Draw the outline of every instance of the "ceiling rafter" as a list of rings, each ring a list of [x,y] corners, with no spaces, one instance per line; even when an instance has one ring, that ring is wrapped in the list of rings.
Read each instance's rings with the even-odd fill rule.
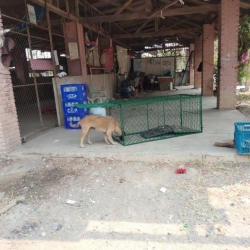
[[[87,5],[98,13],[104,16],[106,16],[106,15],[95,7],[89,3],[87,2],[89,1],[83,0],[83,2],[87,4]],[[120,27],[120,26],[113,22],[111,23],[114,25],[123,32],[126,33],[126,31]],[[83,6],[83,5],[81,2],[80,4]]]
[[[158,18],[155,18],[154,20],[154,24],[155,32],[158,32],[159,28],[159,22]]]
[[[120,8],[120,7],[123,5],[119,3],[112,0],[103,0],[101,1],[109,4]],[[138,5],[137,7],[133,6],[134,7],[127,6],[126,9],[132,12],[135,12],[139,10],[139,9],[136,8],[140,7]],[[141,5],[140,6],[141,8],[140,9],[143,8],[144,8],[145,4]]]
[[[187,15],[199,13],[206,13],[212,11],[218,11],[219,9],[219,5],[217,4],[210,4],[201,8],[199,7],[201,6],[189,7],[181,8],[177,8],[169,10],[163,10],[161,13],[157,12],[154,17],[160,17],[164,16],[165,17],[183,15]],[[149,15],[148,17],[147,13],[130,13],[126,14],[113,15],[103,16],[98,16],[86,18],[82,18],[82,21],[90,23],[110,22],[117,21],[133,20],[144,19],[148,19]]]
[[[121,13],[133,0],[127,0],[116,12],[114,15],[117,15]]]
[[[195,29],[195,27],[199,28],[201,26],[196,23],[198,22],[194,22],[190,21],[190,18],[189,17],[183,18],[173,17],[170,19],[174,21],[174,24],[170,26],[172,28],[177,26],[181,24],[187,24],[192,25]]]
[[[134,33],[135,34],[142,30],[145,26],[147,26],[148,23],[152,21],[153,20],[148,20],[142,24]]]
[[[144,4],[136,6],[133,7],[133,11],[129,9],[128,8],[127,6],[126,10],[134,13],[135,13],[139,12],[143,10],[144,10],[145,6]],[[111,14],[112,14],[116,12],[119,8],[120,7],[117,7],[113,8],[103,9],[103,13],[108,14],[106,15]],[[130,7],[132,4],[131,2]]]
[[[153,36],[152,36],[144,42],[144,46],[145,45],[152,39],[153,39]],[[165,25],[164,25],[157,31],[159,32],[163,31],[163,30],[165,27]]]
[[[152,0],[145,0],[145,12],[148,13],[152,11]]]
[[[49,3],[46,3],[42,0],[29,0],[32,2],[44,7],[46,6],[47,10],[48,10],[56,14],[60,15],[60,16],[79,23],[83,25],[83,27],[84,27],[101,35],[104,37],[110,38],[110,36],[106,34],[104,30],[96,28],[94,25],[90,25],[85,22],[82,21],[82,18],[78,17],[75,16],[62,10],[55,6]],[[125,47],[126,48],[130,47],[129,46],[118,40],[114,39],[115,42]]]
[[[179,0],[175,0],[175,1],[169,4],[166,4],[161,7],[153,12],[151,14],[148,18],[150,18],[154,17],[157,13],[161,12],[165,9],[169,8],[170,7],[178,2],[179,2]]]
[[[205,6],[203,5],[207,5],[206,4],[205,0],[204,2],[199,0],[185,0],[185,4],[186,2],[195,4]]]
[[[182,29],[170,30],[154,32],[149,32],[145,33],[145,32],[133,34],[121,34],[111,35],[111,38],[118,39],[134,38],[141,37],[149,37],[160,36],[171,35],[180,33],[191,32],[195,32],[200,29],[194,28],[191,28],[187,29]]]

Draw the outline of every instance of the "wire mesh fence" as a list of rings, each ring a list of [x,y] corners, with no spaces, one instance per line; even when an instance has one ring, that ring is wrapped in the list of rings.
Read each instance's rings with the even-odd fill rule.
[[[110,115],[120,122],[123,132],[123,137],[114,136],[115,140],[125,146],[135,144],[151,141],[166,139],[180,136],[202,132],[202,100],[200,95],[173,95],[175,96],[145,98],[123,101],[125,100],[112,101],[116,106],[110,108]]]
[[[18,18],[12,16],[11,9],[6,9],[2,10],[2,19],[4,29],[10,29],[10,31],[4,35],[13,40],[15,45],[11,52],[12,60],[9,66],[12,82],[15,101],[19,125],[21,136],[23,141],[27,140],[29,136],[33,135],[51,127],[57,126],[57,119],[54,96],[52,80],[54,76],[54,70],[52,69],[31,66],[31,60],[44,60],[46,65],[52,61],[51,50],[51,43],[48,29],[41,26],[29,23],[25,17],[26,14],[24,1],[22,6],[18,12]],[[46,15],[41,8],[41,13],[43,13],[43,19],[46,19]],[[37,65],[39,63],[33,63]]]

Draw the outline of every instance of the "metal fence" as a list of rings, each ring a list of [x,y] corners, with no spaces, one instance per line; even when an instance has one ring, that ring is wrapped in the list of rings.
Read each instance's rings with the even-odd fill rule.
[[[202,100],[200,95],[173,95],[175,96],[145,98],[141,99],[112,101],[112,103],[118,105],[110,108],[110,114],[121,124],[123,132],[122,138],[115,136],[115,139],[124,146],[129,145],[151,141],[166,139],[180,136],[202,132]]]
[[[9,68],[12,80],[15,101],[20,131],[23,142],[30,138],[32,136],[40,133],[47,129],[57,125],[57,119],[52,80],[54,76],[55,72],[54,68],[50,69],[42,69],[32,67],[31,60],[46,60],[54,65],[51,53],[53,50],[52,46],[53,40],[60,39],[64,42],[63,34],[56,34],[52,33],[50,27],[43,27],[41,23],[34,24],[27,21],[27,6],[24,1],[20,1],[20,7],[18,19],[11,14],[13,10],[9,9],[2,9],[2,19],[4,29],[11,29],[4,37],[9,37],[14,41],[15,45],[11,52],[11,54],[13,59]],[[47,12],[40,6],[41,18],[44,20],[49,19],[49,12]],[[19,19],[21,15],[23,18]]]

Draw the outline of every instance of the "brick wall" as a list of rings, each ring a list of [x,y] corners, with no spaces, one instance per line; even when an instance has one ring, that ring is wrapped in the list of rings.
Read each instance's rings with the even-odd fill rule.
[[[15,104],[14,99],[12,84],[10,74],[8,69],[3,66],[0,61],[0,154],[6,153],[20,146],[21,146],[21,140]],[[4,29],[3,28],[1,14],[0,17],[0,30]],[[2,49],[0,47],[0,57],[2,53]]]
[[[206,24],[204,26],[203,24],[202,54],[203,61],[202,78],[202,95],[209,96],[209,95],[213,95],[213,73],[214,65],[213,67],[214,51],[214,40],[215,36],[214,31],[214,25]]]
[[[239,19],[239,14],[240,0],[221,0],[219,20],[220,29],[219,44],[219,63],[220,67],[219,76],[219,83],[217,99],[217,107],[220,109],[235,109],[236,99],[237,70],[238,37]]]
[[[201,72],[198,72],[197,69],[198,68],[200,63],[202,60],[202,36],[197,36],[195,37],[194,52],[194,88],[201,88]]]
[[[190,62],[189,63],[189,83],[190,85],[194,85],[194,53],[193,51],[193,55]],[[189,46],[189,53],[190,55],[193,50],[194,52],[194,43],[191,43]]]

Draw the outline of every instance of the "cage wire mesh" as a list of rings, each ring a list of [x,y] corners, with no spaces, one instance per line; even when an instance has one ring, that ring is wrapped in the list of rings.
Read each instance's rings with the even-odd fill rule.
[[[114,139],[125,146],[135,144],[151,141],[166,139],[190,134],[201,133],[202,131],[202,100],[200,95],[173,95],[175,96],[145,98],[130,100],[124,100],[112,101],[116,106],[109,108],[110,114],[112,116],[121,124],[123,132],[123,136],[121,137],[114,135]]]
[[[14,41],[15,45],[11,52],[12,60],[11,64],[9,68],[11,76],[15,101],[19,125],[21,136],[24,142],[30,136],[38,133],[57,124],[57,120],[54,96],[52,80],[54,73],[53,69],[48,70],[46,69],[32,69],[30,59],[39,60],[37,59],[51,61],[51,47],[49,33],[48,29],[41,26],[39,22],[35,25],[27,22],[26,16],[25,5],[23,1],[20,1],[20,9],[14,11],[15,15],[13,15],[13,9],[9,8],[2,8],[2,19],[4,29],[10,29],[10,32],[6,33],[5,36],[10,38]],[[47,19],[44,12],[43,20]]]

